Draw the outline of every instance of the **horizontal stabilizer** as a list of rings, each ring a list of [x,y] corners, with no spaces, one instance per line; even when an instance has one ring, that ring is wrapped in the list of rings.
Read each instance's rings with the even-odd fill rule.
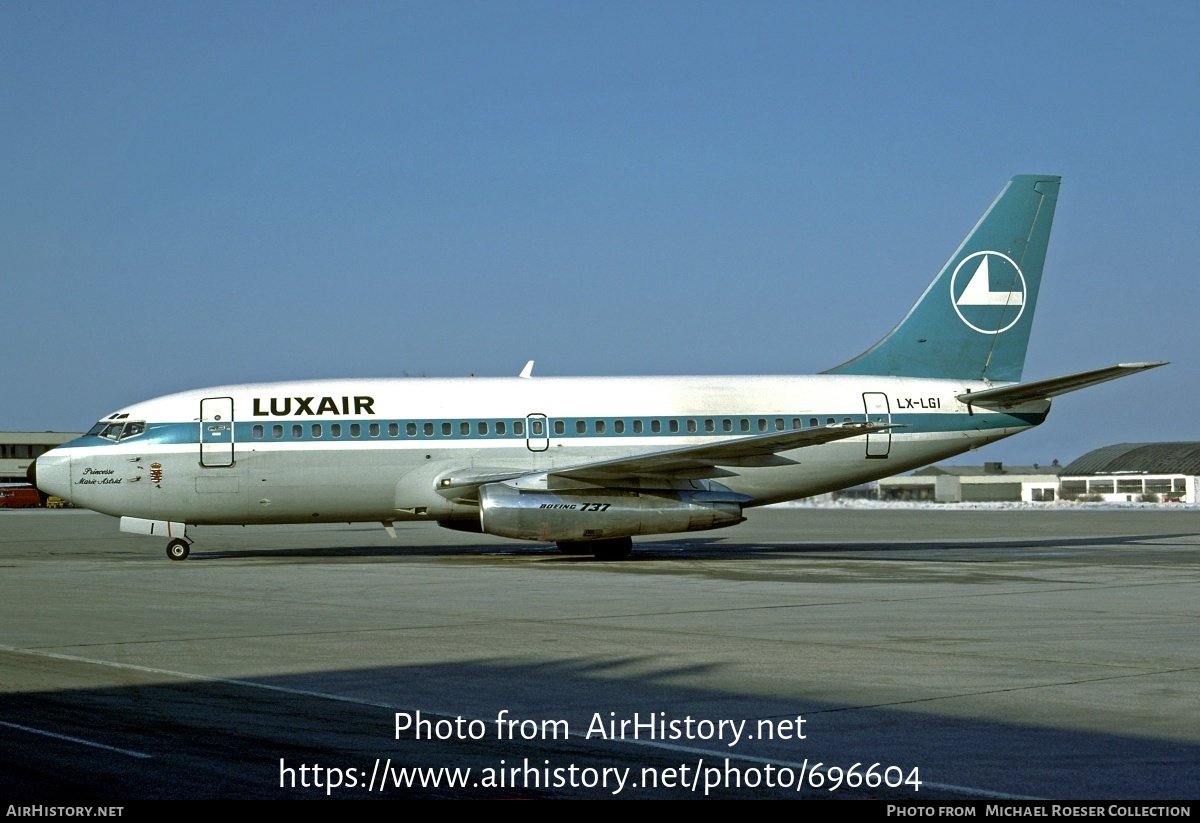
[[[1069,375],[989,389],[977,392],[964,393],[957,396],[963,403],[993,407],[1010,406],[1046,399],[1168,364],[1160,361],[1116,365]]]

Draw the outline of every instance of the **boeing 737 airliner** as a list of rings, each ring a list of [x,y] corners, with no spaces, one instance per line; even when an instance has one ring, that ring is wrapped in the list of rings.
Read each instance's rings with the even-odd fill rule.
[[[195,525],[376,521],[394,534],[395,521],[434,521],[443,527],[557,544],[562,551],[612,559],[628,557],[634,536],[713,529],[741,523],[747,508],[823,493],[917,468],[1018,433],[1045,421],[1051,397],[1163,364],[1126,364],[1045,380],[1020,383],[1059,186],[1055,175],[1014,176],[896,329],[859,357],[816,376],[581,378],[535,378],[530,363],[518,378],[366,379],[227,386],[175,394],[126,407],[103,418],[86,435],[42,455],[34,465],[38,489],[121,519],[122,531],[168,537],[167,556],[185,560],[192,542],[186,530]]]

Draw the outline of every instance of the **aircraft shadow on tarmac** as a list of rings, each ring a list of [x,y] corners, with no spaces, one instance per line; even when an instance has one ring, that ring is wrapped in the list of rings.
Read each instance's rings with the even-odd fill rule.
[[[130,670],[122,687],[44,689],[0,694],[0,760],[0,793],[8,802],[121,801],[160,798],[292,798],[325,796],[325,789],[280,788],[281,760],[296,770],[302,763],[370,770],[378,757],[393,766],[488,768],[500,763],[590,767],[671,768],[703,762],[761,769],[766,761],[796,769],[803,760],[848,766],[857,762],[919,767],[922,789],[803,791],[800,797],[987,798],[990,791],[1009,796],[1082,799],[1185,798],[1200,795],[1200,745],[1066,728],[1046,728],[938,713],[934,704],[946,694],[910,693],[875,705],[838,704],[805,695],[764,696],[679,685],[680,678],[712,675],[712,665],[676,670],[650,657],[570,658],[542,663],[495,659],[312,672],[229,681],[178,681],[167,675]],[[671,719],[746,719],[749,730],[761,719],[806,718],[805,740],[675,740],[690,751],[584,737],[595,718],[632,718],[634,712]],[[338,788],[333,797],[609,797],[613,792],[600,788],[394,788],[371,795],[360,786]],[[479,719],[485,732],[479,739],[413,739],[411,733],[395,736],[395,712],[412,712],[423,706],[426,720]],[[82,679],[98,671],[87,661],[9,652],[2,657],[12,677]],[[505,708],[515,720],[567,720],[573,736],[497,739],[495,717]],[[745,788],[713,792],[718,797],[758,797],[781,793]],[[661,789],[625,792],[626,797],[699,796]],[[28,729],[50,730],[64,737],[39,736]]]
[[[1114,547],[1138,550],[1140,559],[1147,560],[1154,551],[1172,552],[1172,547],[1155,545],[1165,541],[1196,537],[1194,531],[1168,534],[1116,535],[1019,539],[964,539],[911,542],[768,542],[740,543],[717,537],[635,542],[633,555],[621,564],[642,561],[685,561],[698,559],[759,560],[770,557],[815,555],[840,559],[903,561],[907,553],[915,560],[927,560],[929,553],[942,554],[938,559],[953,562],[994,562],[1007,559],[1058,558],[1112,551]],[[587,555],[562,555],[550,544],[500,543],[426,546],[386,545],[256,548],[195,549],[187,563],[234,559],[396,559],[451,556],[524,559],[570,564],[609,564]]]

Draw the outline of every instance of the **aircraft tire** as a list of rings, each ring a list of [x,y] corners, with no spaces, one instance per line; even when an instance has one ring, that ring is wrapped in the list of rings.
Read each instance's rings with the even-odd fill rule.
[[[603,540],[591,541],[591,547],[592,553],[597,560],[606,561],[615,561],[628,559],[632,551],[632,537],[622,537]]]
[[[593,553],[593,544],[585,541],[560,541],[556,543],[556,547],[559,552],[566,555],[588,555]]]
[[[188,543],[181,539],[176,539],[167,544],[166,553],[169,559],[173,561],[181,561],[186,559],[190,552],[190,547]]]

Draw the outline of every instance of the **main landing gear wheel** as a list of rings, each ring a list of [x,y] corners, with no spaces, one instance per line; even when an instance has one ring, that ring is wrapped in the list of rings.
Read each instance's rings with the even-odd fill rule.
[[[632,537],[622,537],[604,540],[594,541],[593,554],[597,560],[606,561],[625,560],[630,557],[632,550]]]
[[[184,539],[174,539],[167,545],[166,552],[169,559],[173,561],[181,561],[186,559],[190,552],[190,546]]]
[[[570,555],[578,555],[591,554],[598,560],[604,561],[623,560],[628,559],[632,550],[632,537],[621,537],[608,539],[585,541],[563,541],[556,544],[560,552]]]

